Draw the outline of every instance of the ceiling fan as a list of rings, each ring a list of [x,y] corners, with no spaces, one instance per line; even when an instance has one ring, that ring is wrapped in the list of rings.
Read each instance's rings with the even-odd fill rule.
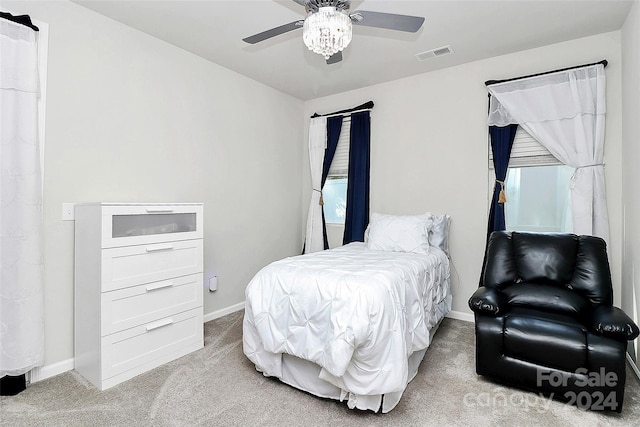
[[[245,43],[254,44],[303,27],[303,40],[309,49],[324,56],[328,65],[342,61],[342,50],[350,43],[352,24],[415,33],[420,29],[424,22],[425,18],[421,17],[369,11],[360,10],[349,12],[351,2],[347,0],[292,0],[305,7],[307,17],[303,20],[299,20],[261,32],[243,39]]]

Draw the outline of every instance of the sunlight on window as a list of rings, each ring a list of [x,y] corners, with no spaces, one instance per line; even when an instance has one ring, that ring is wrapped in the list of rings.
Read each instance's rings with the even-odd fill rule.
[[[506,193],[507,201],[505,205],[506,229],[512,231],[553,232],[572,232],[572,227],[570,185],[570,179],[575,169],[565,165],[551,165],[549,166],[521,167],[509,168],[506,181]]]
[[[336,224],[344,224],[345,220],[346,210],[347,178],[345,177],[329,177],[324,186],[322,191],[324,203],[324,213],[326,222]]]

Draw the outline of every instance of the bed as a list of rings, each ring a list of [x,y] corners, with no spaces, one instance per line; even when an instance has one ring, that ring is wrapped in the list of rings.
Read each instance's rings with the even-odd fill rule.
[[[449,215],[392,216],[373,213],[364,242],[354,242],[335,249],[287,258],[270,264],[257,273],[247,287],[243,331],[243,348],[245,354],[265,376],[274,377],[287,384],[318,396],[347,402],[348,408],[388,412],[397,405],[408,383],[415,375],[439,323],[451,308],[447,246]]]

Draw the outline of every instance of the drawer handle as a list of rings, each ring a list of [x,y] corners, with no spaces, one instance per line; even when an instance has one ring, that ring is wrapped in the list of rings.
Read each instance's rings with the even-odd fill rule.
[[[149,331],[173,324],[173,319],[169,318],[168,319],[164,319],[154,323],[149,324],[146,326],[146,330]]]
[[[165,282],[162,282],[150,285],[146,287],[146,291],[151,291],[166,288],[171,287],[173,286],[173,282],[169,281]]]
[[[155,213],[168,212],[172,212],[175,210],[172,208],[164,208],[160,207],[156,208],[152,207],[146,208],[146,210],[149,213]]]
[[[148,246],[146,247],[146,251],[149,252],[162,251],[167,250],[171,250],[174,248],[173,245],[169,244],[170,245],[164,245]]]

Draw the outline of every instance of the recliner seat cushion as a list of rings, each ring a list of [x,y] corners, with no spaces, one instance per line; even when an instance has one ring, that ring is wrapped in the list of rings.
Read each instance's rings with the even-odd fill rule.
[[[501,292],[507,296],[507,304],[512,307],[526,307],[543,311],[563,313],[576,316],[581,316],[591,308],[590,301],[573,291],[562,287],[541,284],[521,283],[517,283],[504,288]]]

